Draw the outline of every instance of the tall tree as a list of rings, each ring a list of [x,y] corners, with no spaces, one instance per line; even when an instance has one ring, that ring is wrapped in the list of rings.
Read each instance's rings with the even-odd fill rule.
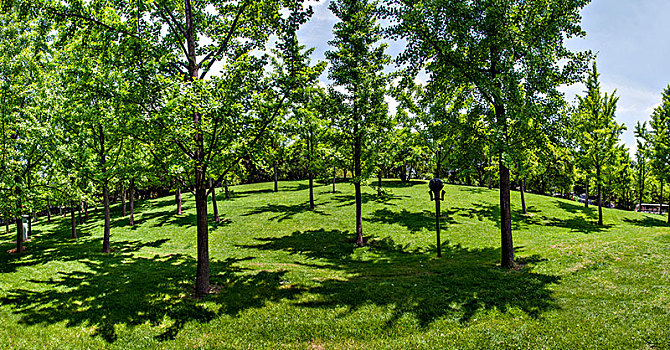
[[[553,115],[510,113],[528,100],[541,104],[559,97],[558,86],[571,83],[579,79],[589,53],[573,53],[565,48],[565,39],[585,35],[579,25],[579,11],[589,0],[527,0],[488,1],[390,0],[386,11],[395,23],[390,30],[391,37],[402,37],[409,43],[398,61],[407,65],[409,74],[415,75],[424,70],[428,72],[433,85],[445,87],[453,85],[470,84],[476,89],[479,102],[489,111],[482,115],[490,129],[492,154],[497,158],[500,179],[501,265],[508,268],[514,266],[510,200],[510,156],[518,150],[519,139],[530,135],[519,133],[516,127],[519,121],[529,117],[541,128],[554,126]]]
[[[341,123],[350,132],[353,146],[353,162],[356,211],[356,244],[360,246],[364,245],[362,222],[362,201],[361,184],[363,180],[362,156],[369,127],[379,118],[387,115],[388,107],[384,99],[388,79],[383,72],[384,65],[391,61],[385,53],[386,44],[380,43],[382,31],[378,21],[377,0],[333,0],[328,7],[341,22],[336,23],[333,30],[335,38],[328,43],[335,49],[326,53],[326,57],[331,63],[329,74],[335,85],[343,87],[346,91],[346,119]]]
[[[621,133],[625,130],[625,125],[616,123],[615,116],[618,98],[615,94],[601,93],[599,77],[595,61],[586,81],[586,96],[578,96],[579,106],[576,117],[576,124],[579,145],[583,159],[589,167],[595,168],[595,178],[597,189],[598,215],[598,225],[603,225],[602,206],[603,168],[610,164],[614,160]]]
[[[649,139],[652,152],[652,164],[661,183],[661,192],[660,199],[662,208],[662,189],[663,183],[670,183],[670,85],[663,91],[661,104],[655,108],[651,116],[650,125],[651,129],[648,134]],[[668,223],[670,223],[670,209],[668,212]],[[662,212],[660,208],[658,213]]]

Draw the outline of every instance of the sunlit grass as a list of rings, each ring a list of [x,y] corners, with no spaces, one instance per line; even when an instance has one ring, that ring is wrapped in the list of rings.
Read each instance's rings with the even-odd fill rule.
[[[528,194],[529,216],[521,216],[517,193],[513,193],[514,240],[519,269],[511,271],[499,269],[498,191],[479,188],[448,186],[443,210],[443,259],[435,258],[434,208],[425,181],[405,185],[389,180],[390,197],[379,201],[373,188],[364,189],[364,231],[369,246],[355,248],[353,186],[341,183],[333,195],[329,186],[316,187],[317,210],[309,211],[306,182],[280,182],[280,193],[271,193],[272,183],[233,187],[235,198],[218,201],[222,222],[210,224],[210,249],[212,281],[221,291],[202,300],[193,299],[195,264],[195,209],[191,196],[184,196],[184,213],[177,216],[173,196],[138,202],[135,227],[128,227],[117,205],[114,211],[111,254],[101,254],[102,223],[99,214],[80,227],[80,239],[70,239],[69,220],[58,217],[50,226],[43,221],[34,226],[34,237],[21,257],[5,253],[12,248],[13,235],[0,234],[0,345],[12,349],[147,348],[399,348],[670,348],[670,229],[661,216],[604,209],[605,227],[595,225],[597,212],[576,202]]]

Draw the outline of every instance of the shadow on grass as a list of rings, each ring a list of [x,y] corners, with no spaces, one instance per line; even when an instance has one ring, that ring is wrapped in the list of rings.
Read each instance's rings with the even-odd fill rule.
[[[317,209],[311,210],[308,202],[305,203],[292,205],[274,204],[268,204],[257,208],[249,212],[241,215],[244,216],[248,216],[257,215],[265,213],[274,213],[278,214],[274,216],[268,220],[275,220],[279,222],[286,220],[291,219],[296,215],[301,213],[310,212],[318,214],[324,216],[329,215]]]
[[[485,187],[475,187],[463,186],[459,186],[459,190],[462,191],[469,192],[475,194],[481,194],[488,193],[494,191],[495,191],[495,189],[489,190],[488,187],[484,188]]]
[[[667,223],[667,217],[659,215],[655,217],[650,216],[646,215],[644,219],[637,219],[623,218],[623,221],[630,224],[638,226],[649,227],[670,227],[670,224]]]
[[[366,219],[366,221],[378,223],[390,224],[398,224],[407,228],[411,232],[417,232],[423,229],[431,230],[435,230],[435,213],[428,210],[425,210],[419,213],[409,211],[404,209],[399,212],[392,211],[388,209],[379,209]],[[443,209],[442,212],[443,216],[440,220],[442,225],[447,224],[455,224],[456,222],[452,219],[454,211],[447,211]]]
[[[350,234],[336,230],[316,230],[304,232],[296,231],[290,236],[259,239],[260,244],[243,247],[248,249],[279,250],[302,255],[315,262],[303,264],[317,268],[327,268],[343,271],[347,277],[320,281],[318,285],[305,291],[316,296],[300,304],[305,307],[329,309],[340,306],[348,306],[348,312],[352,313],[369,306],[384,306],[392,313],[389,326],[405,315],[413,314],[423,327],[438,319],[447,318],[467,322],[480,310],[499,310],[504,313],[511,309],[519,309],[533,317],[539,317],[543,312],[556,308],[556,304],[548,285],[561,282],[559,277],[534,273],[525,268],[516,271],[505,270],[496,266],[496,261],[499,257],[499,248],[470,249],[444,244],[442,259],[432,259],[434,247],[429,247],[430,253],[419,250],[409,250],[407,246],[398,245],[390,238],[371,240],[367,249],[379,257],[374,260],[361,260],[351,256],[355,248]],[[543,260],[537,256],[524,263]]]
[[[389,202],[392,200],[396,200],[404,198],[408,198],[411,196],[404,195],[400,195],[389,193],[381,197],[380,197],[375,194],[365,193],[361,193],[361,201],[363,205],[369,202],[373,201],[386,204],[385,205],[395,206],[397,205]],[[352,194],[347,195],[340,194],[332,196],[332,200],[339,203],[336,207],[343,207],[350,206],[355,204],[355,196]]]
[[[581,213],[590,216],[597,215],[597,205],[592,205],[587,208],[581,203],[577,204],[577,203],[573,204],[568,202],[555,200],[554,203],[561,209],[571,213]]]
[[[39,247],[26,254],[19,266],[57,261],[75,261],[84,266],[71,271],[59,272],[45,280],[34,279],[25,287],[5,291],[0,303],[19,316],[19,322],[27,325],[64,323],[66,327],[94,327],[94,336],[99,336],[111,343],[117,339],[117,326],[130,327],[150,323],[156,339],[161,341],[173,339],[188,321],[207,322],[222,314],[235,315],[246,309],[265,306],[265,302],[293,297],[302,290],[281,288],[281,282],[286,271],[249,273],[233,266],[240,261],[252,258],[210,261],[211,283],[221,286],[223,293],[200,300],[193,297],[193,275],[197,261],[189,256],[179,254],[155,255],[151,257],[138,256],[133,253],[147,247],[159,247],[168,240],[143,243],[136,241],[113,242],[114,253],[108,254],[97,253],[101,243],[87,239],[80,239],[51,248]],[[8,255],[2,255],[2,260],[6,260]],[[221,307],[212,307],[212,303]]]

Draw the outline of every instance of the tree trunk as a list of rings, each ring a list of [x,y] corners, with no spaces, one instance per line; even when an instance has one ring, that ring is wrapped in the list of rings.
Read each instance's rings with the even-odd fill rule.
[[[663,196],[663,179],[661,179],[660,182],[660,187],[659,204],[659,214],[662,214]]]
[[[180,189],[177,189],[176,191],[175,198],[177,206],[177,214],[180,215],[182,214],[182,208],[181,193]]]
[[[343,175],[344,181],[347,181],[347,169],[345,166],[343,170]]]
[[[75,218],[74,202],[71,202],[72,209],[71,212],[71,231],[72,237],[73,239],[77,239],[76,223]]]
[[[23,228],[21,216],[19,215],[16,219],[17,233],[17,237],[16,242],[17,246],[16,247],[16,252],[20,254],[23,250]]]
[[[500,182],[500,195],[501,241],[501,266],[504,268],[510,268],[514,267],[514,254],[512,234],[511,217],[510,179],[509,170],[503,161],[502,155],[499,160]],[[502,126],[503,135],[507,135],[507,123],[505,119],[505,107],[501,104],[495,105],[496,120],[498,124]]]
[[[31,216],[28,216],[27,221],[28,236],[29,238],[32,237],[32,221],[30,217]]]
[[[212,193],[212,202],[213,208],[214,220],[215,222],[219,222],[220,220],[218,211],[218,207],[216,197],[216,193],[213,180],[210,177],[210,185]]]
[[[362,204],[361,181],[362,174],[361,165],[362,139],[359,128],[360,116],[358,115],[357,106],[354,105],[353,117],[354,121],[354,178],[355,196],[356,208],[356,243],[360,248],[364,243],[363,239],[362,216]]]
[[[135,187],[135,182],[134,178],[131,178],[130,181],[129,193],[130,211],[129,224],[130,226],[134,226],[134,207]]]
[[[382,173],[380,170],[378,173],[378,196],[381,196],[382,194]]]
[[[336,169],[334,166],[333,171],[332,188],[332,193],[335,193],[336,191]]]
[[[47,200],[47,222],[50,223],[51,223],[51,209],[50,202],[51,201]]]
[[[82,217],[82,202],[80,199],[79,204],[77,208],[78,210],[78,222],[80,226],[83,222]]]
[[[640,183],[639,202],[639,209],[643,208],[642,207],[643,196],[644,190],[644,165],[641,166],[640,175]]]
[[[84,220],[87,221],[89,220],[89,214],[87,201],[85,201],[83,202],[84,210]]]
[[[585,184],[586,191],[585,196],[585,207],[588,208],[589,206],[589,181],[588,177],[586,177]]]
[[[526,178],[524,177],[521,182],[520,186],[520,190],[522,207],[522,211],[525,216],[527,214],[527,210],[525,198],[525,194]]]
[[[274,176],[273,174],[274,180],[274,192],[278,192],[278,166],[276,160],[273,164],[274,172]]]
[[[208,229],[207,206],[207,195],[204,188],[197,188],[195,197],[196,203],[197,249],[196,291],[196,294],[200,297],[209,293],[209,266],[208,243]]]
[[[226,200],[230,199],[230,195],[229,188],[227,183],[224,183],[225,198]]]
[[[514,256],[512,234],[511,219],[510,186],[509,169],[505,166],[501,159],[500,164],[500,199],[501,221],[501,266],[505,268],[510,268],[514,267]]]
[[[124,218],[127,214],[126,199],[126,192],[125,188],[122,188],[121,192],[122,210],[122,215]]]
[[[438,148],[436,159],[436,173],[434,177],[436,178],[440,178],[441,174],[441,150]]]
[[[110,253],[110,231],[111,225],[110,214],[109,191],[106,165],[105,144],[103,129],[102,125],[99,126],[101,152],[100,153],[100,157],[101,168],[103,176],[103,194],[104,216],[104,223],[103,244],[102,253]]]
[[[596,169],[597,192],[598,210],[598,225],[601,226],[603,225],[602,211],[602,207],[601,186],[601,177],[600,179],[601,171],[600,166],[597,166]]]
[[[489,170],[488,181],[488,189],[491,190],[492,188],[492,176]]]
[[[314,198],[313,187],[313,175],[311,171],[308,171],[309,183],[309,202],[310,210],[314,210],[315,208]]]

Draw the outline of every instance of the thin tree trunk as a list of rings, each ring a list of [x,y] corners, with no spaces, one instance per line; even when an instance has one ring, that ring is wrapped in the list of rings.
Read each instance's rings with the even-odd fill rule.
[[[362,205],[361,180],[362,173],[361,168],[361,136],[359,132],[359,125],[360,119],[357,114],[356,108],[354,108],[354,151],[354,174],[355,180],[354,179],[356,210],[356,243],[360,248],[364,243],[363,239],[362,216]]]
[[[343,170],[343,175],[344,181],[347,181],[347,170],[345,166]]]
[[[75,217],[74,202],[75,201],[71,202],[72,209],[71,212],[71,231],[72,237],[73,239],[77,239],[77,234]]]
[[[104,216],[104,223],[103,244],[102,253],[111,253],[110,244],[110,236],[111,226],[110,213],[109,192],[106,166],[105,143],[103,129],[102,125],[99,126],[100,140],[100,158],[101,168],[103,176],[103,194]]]
[[[332,188],[332,193],[335,193],[336,191],[335,184],[336,186],[336,169],[337,168],[333,167],[333,171]]]
[[[82,201],[80,200],[77,208],[78,212],[78,220],[80,226],[83,222],[82,217]]]
[[[641,211],[643,198],[644,188],[644,165],[641,166],[640,175],[640,183],[639,202],[639,208]]]
[[[209,264],[208,241],[207,195],[204,188],[197,188],[195,197],[196,203],[197,257],[196,284],[196,293],[199,297],[209,293]]]
[[[38,222],[38,214],[37,210],[34,210],[33,213],[33,222],[36,223]]]
[[[510,268],[514,267],[514,252],[512,235],[511,216],[510,180],[509,170],[503,161],[503,157],[500,157],[499,163],[500,179],[500,195],[501,245],[501,266],[504,268]],[[507,124],[505,118],[505,107],[501,104],[496,104],[495,109],[497,123],[502,126],[503,135],[507,135]]]
[[[381,196],[382,194],[382,173],[380,170],[378,173],[378,196]]]
[[[661,179],[660,182],[660,187],[659,204],[659,214],[662,214],[663,196],[663,179]]]
[[[84,220],[87,221],[89,220],[89,214],[87,201],[85,201],[83,202],[84,210]]]
[[[122,210],[122,215],[124,218],[127,214],[126,199],[126,192],[125,188],[122,188],[121,192]]]
[[[51,209],[50,202],[51,201],[47,200],[47,222],[50,223],[51,223]]]
[[[488,179],[488,189],[491,190],[492,188],[492,176],[489,170]]]
[[[27,237],[32,237],[32,221],[30,217],[31,216],[28,216],[27,221],[28,234]]]
[[[230,199],[230,195],[229,188],[227,183],[224,184],[225,198],[226,200]]]
[[[218,211],[218,207],[216,197],[216,193],[213,181],[210,177],[210,183],[212,194],[212,202],[213,208],[214,220],[215,222],[219,222],[220,220]]]
[[[130,226],[134,226],[134,207],[135,187],[135,182],[134,178],[131,178],[130,181],[129,193],[130,211],[129,224]]]
[[[180,215],[182,214],[182,206],[181,193],[180,189],[177,189],[176,191],[175,198],[177,206],[177,214]]]
[[[596,173],[597,189],[598,213],[598,225],[601,226],[603,225],[602,210],[602,206],[601,185],[601,177],[600,179],[601,171],[600,166],[596,166],[597,175]]]
[[[276,160],[273,164],[274,172],[273,179],[274,177],[274,192],[278,192],[278,166]]]
[[[526,178],[524,177],[521,182],[520,186],[520,190],[522,207],[522,211],[525,216],[527,214],[527,210],[525,198],[525,194]]]
[[[436,178],[440,178],[441,174],[441,151],[438,147],[436,161],[436,172],[435,176]]]

